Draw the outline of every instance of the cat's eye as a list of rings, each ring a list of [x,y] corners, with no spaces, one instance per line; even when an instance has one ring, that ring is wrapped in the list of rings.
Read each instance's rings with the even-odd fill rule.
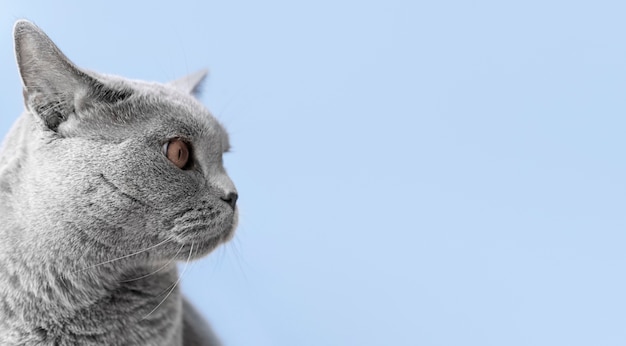
[[[166,157],[176,166],[181,169],[187,169],[191,166],[190,149],[189,144],[179,138],[173,138],[164,144],[163,148],[163,152]]]

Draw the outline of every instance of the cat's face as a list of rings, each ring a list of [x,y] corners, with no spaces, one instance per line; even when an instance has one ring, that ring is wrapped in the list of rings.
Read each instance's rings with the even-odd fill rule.
[[[25,101],[33,119],[32,134],[33,148],[23,164],[27,173],[19,195],[27,197],[17,204],[31,228],[49,232],[61,232],[57,238],[77,239],[119,256],[147,249],[146,256],[155,260],[184,259],[204,255],[231,238],[237,223],[236,189],[224,170],[222,156],[230,147],[226,131],[191,94],[205,74],[192,75],[171,84],[147,83],[100,75],[76,68],[37,27],[27,22],[17,22],[15,30],[17,59],[25,89]]]

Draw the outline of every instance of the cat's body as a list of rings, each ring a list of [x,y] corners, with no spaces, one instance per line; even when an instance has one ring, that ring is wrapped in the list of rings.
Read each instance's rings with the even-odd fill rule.
[[[6,137],[0,155],[0,345],[214,345],[218,342],[202,318],[182,296],[176,284],[179,280],[175,262],[194,259],[206,254],[231,237],[237,222],[236,190],[222,167],[222,153],[228,150],[228,138],[220,124],[190,95],[205,73],[196,74],[167,85],[134,81],[89,72],[76,68],[38,28],[24,20],[15,25],[16,55],[24,87],[26,109]]]

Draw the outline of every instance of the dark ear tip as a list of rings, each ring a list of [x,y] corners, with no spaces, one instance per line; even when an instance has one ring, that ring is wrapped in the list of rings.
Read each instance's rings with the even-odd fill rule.
[[[209,74],[209,70],[208,68],[204,68],[197,72],[201,75],[202,75],[202,79],[206,78]]]
[[[193,73],[187,75],[174,81],[167,83],[171,86],[180,91],[184,93],[191,94],[198,96],[201,85],[203,81],[209,73],[209,70],[205,68],[197,71]]]

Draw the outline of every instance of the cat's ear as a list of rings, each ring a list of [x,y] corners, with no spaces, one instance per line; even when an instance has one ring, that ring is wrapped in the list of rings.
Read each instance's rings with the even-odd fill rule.
[[[24,88],[24,97],[27,108],[42,119],[44,123],[49,129],[56,130],[61,123],[80,108],[86,106],[91,100],[113,101],[129,96],[120,91],[115,91],[106,87],[96,79],[78,68],[66,57],[42,30],[27,20],[19,20],[14,27],[14,41],[17,64]]]
[[[208,73],[208,69],[202,69],[174,81],[167,83],[171,86],[182,92],[187,94],[191,94],[197,96],[200,90],[203,81],[206,77]]]

